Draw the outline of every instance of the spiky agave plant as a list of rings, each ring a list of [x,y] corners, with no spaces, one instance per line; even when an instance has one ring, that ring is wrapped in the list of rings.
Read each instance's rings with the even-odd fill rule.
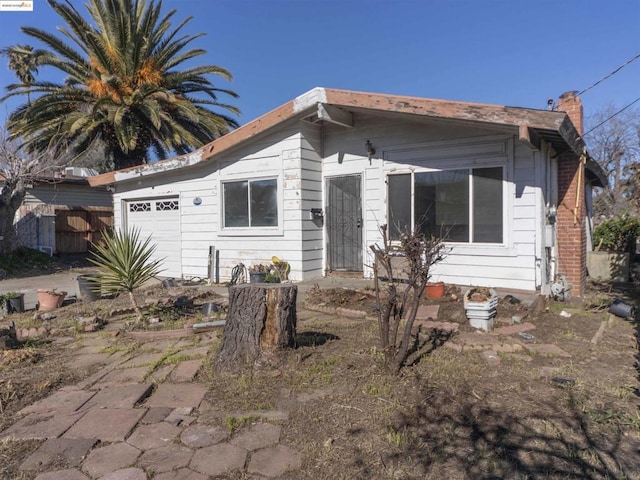
[[[93,244],[94,249],[91,253],[89,260],[99,268],[97,282],[103,292],[115,294],[127,292],[139,322],[143,320],[143,314],[135,299],[133,292],[150,279],[157,276],[163,269],[161,268],[162,260],[152,258],[157,245],[151,243],[151,237],[140,239],[140,232],[137,228],[131,230],[118,230],[112,233],[106,233],[101,244]]]

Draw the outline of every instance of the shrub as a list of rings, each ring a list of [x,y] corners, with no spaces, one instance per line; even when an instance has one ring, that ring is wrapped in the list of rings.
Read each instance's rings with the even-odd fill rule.
[[[24,247],[19,247],[7,255],[0,255],[0,268],[4,270],[9,274],[13,274],[18,272],[27,271],[34,268],[47,268],[51,266],[52,260],[47,254],[35,249]]]
[[[640,218],[627,215],[606,219],[594,229],[593,240],[595,250],[602,250],[616,252],[628,252],[635,255],[637,237],[640,236]]]
[[[97,282],[100,286],[102,292],[118,294],[122,292],[127,292],[139,321],[144,318],[132,292],[149,280],[157,276],[162,270],[161,265],[162,261],[152,259],[157,245],[151,243],[151,236],[141,240],[139,230],[134,229],[130,231],[117,231],[113,233],[106,233],[103,238],[103,244],[92,244],[95,250],[91,252],[92,256],[89,260],[99,268]]]

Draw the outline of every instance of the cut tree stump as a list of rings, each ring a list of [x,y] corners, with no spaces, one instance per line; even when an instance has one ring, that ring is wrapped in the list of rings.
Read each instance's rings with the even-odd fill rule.
[[[225,370],[237,370],[250,364],[260,365],[277,363],[277,351],[295,346],[297,286],[288,284],[266,284],[242,284],[229,287],[229,308],[221,344],[215,356],[215,367]]]

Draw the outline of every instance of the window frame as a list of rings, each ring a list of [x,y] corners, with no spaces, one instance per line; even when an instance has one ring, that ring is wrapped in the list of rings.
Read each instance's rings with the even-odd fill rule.
[[[220,180],[219,185],[220,198],[219,213],[220,217],[219,226],[220,226],[218,235],[223,236],[264,236],[283,235],[283,188],[281,176],[276,174],[261,176],[247,176],[227,178]],[[276,226],[253,226],[250,224],[247,226],[225,226],[225,184],[247,182],[248,205],[248,209],[249,218],[251,213],[250,206],[251,183],[257,182],[267,180],[276,180],[276,205],[278,221]],[[250,217],[248,222],[251,223]]]
[[[455,248],[457,254],[462,249],[471,248],[475,250],[479,248],[490,249],[500,249],[504,254],[504,249],[510,246],[508,213],[511,207],[508,199],[509,171],[508,166],[504,161],[479,164],[475,162],[456,163],[441,167],[429,168],[407,168],[388,170],[385,173],[386,197],[386,214],[388,222],[391,223],[391,207],[389,185],[389,177],[397,175],[410,175],[410,184],[411,188],[410,199],[412,229],[415,225],[416,207],[415,203],[416,195],[416,185],[415,178],[416,174],[443,172],[457,170],[467,170],[468,187],[468,241],[457,241],[445,240],[445,244]],[[473,169],[502,168],[502,242],[474,242],[474,214],[473,210],[474,180]],[[399,240],[390,240],[394,243],[399,243]]]

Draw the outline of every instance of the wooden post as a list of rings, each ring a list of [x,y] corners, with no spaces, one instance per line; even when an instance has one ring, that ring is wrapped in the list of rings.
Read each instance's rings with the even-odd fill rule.
[[[217,368],[227,370],[236,370],[250,364],[276,363],[278,350],[295,346],[297,286],[288,284],[243,284],[231,286],[229,290],[229,310],[224,328],[222,341],[214,361]]]

